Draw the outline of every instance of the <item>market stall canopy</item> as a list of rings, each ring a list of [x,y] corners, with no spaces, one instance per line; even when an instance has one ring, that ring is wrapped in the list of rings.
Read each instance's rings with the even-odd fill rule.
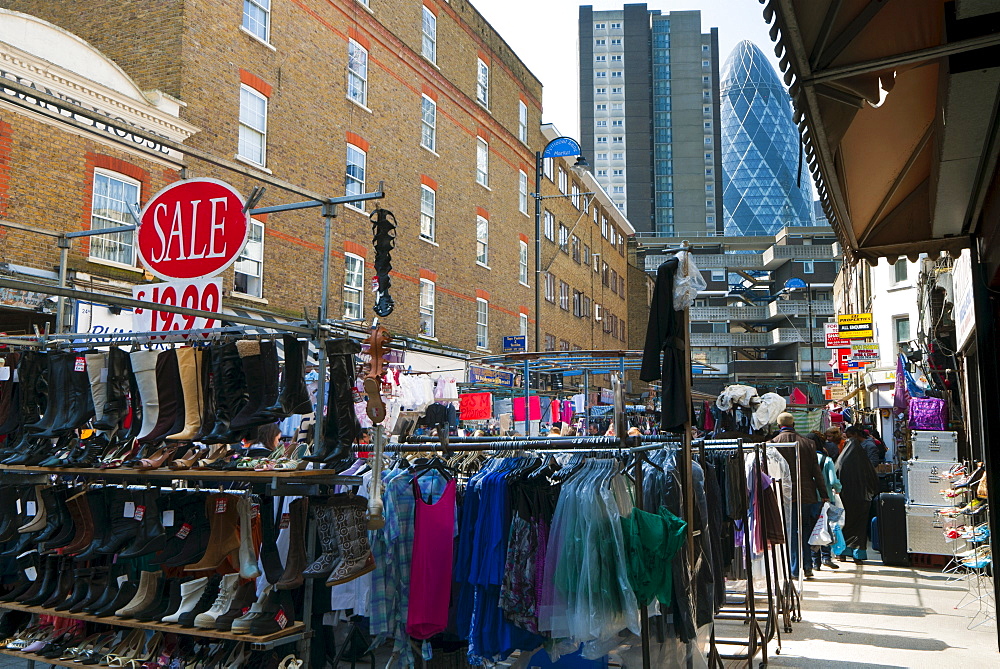
[[[997,105],[1000,88],[1000,3],[993,0],[760,0],[793,101],[807,159],[827,216],[850,257],[872,259],[963,248],[975,230],[990,182],[995,179],[997,152]]]

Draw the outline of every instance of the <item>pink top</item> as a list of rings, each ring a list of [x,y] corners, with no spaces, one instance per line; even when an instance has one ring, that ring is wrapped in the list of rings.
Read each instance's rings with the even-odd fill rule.
[[[432,504],[425,503],[419,491],[419,478],[414,484],[416,499],[414,537],[410,577],[410,590],[406,626],[406,632],[413,638],[424,640],[444,631],[448,623],[452,577],[454,540],[456,521],[456,480],[449,480],[439,500]]]

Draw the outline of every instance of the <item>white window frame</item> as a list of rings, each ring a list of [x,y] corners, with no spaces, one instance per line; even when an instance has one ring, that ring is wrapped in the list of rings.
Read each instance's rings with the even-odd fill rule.
[[[264,224],[258,220],[250,219],[250,232],[246,244],[234,263],[235,276],[233,294],[243,295],[263,299],[264,229]],[[248,277],[246,290],[240,290],[237,286],[238,282],[237,275],[244,275]],[[256,272],[253,271],[253,264],[256,264]]]
[[[420,237],[429,241],[434,242],[436,237],[436,191],[431,187],[425,184],[421,184],[420,217]]]
[[[489,143],[484,139],[480,137],[477,140],[476,167],[476,182],[489,189]]]
[[[519,280],[522,285],[529,286],[529,273],[528,264],[529,256],[528,243],[523,240],[519,240]]]
[[[266,165],[267,143],[268,98],[260,92],[248,85],[240,84],[239,136],[237,156],[254,165],[263,167]],[[263,111],[262,118],[250,118],[257,115],[258,109],[252,109],[248,106],[251,101],[262,103]],[[250,155],[250,139],[257,139],[260,144],[258,155]]]
[[[528,110],[527,106],[523,101],[519,100],[518,105],[518,138],[522,143],[527,144],[528,142]]]
[[[432,338],[436,336],[435,316],[436,302],[436,286],[435,282],[428,279],[420,279],[420,286],[419,305],[418,309],[420,322],[419,327],[419,331],[421,336]]]
[[[437,16],[424,4],[422,15],[422,54],[426,59],[432,63],[436,63]]]
[[[485,63],[482,59],[477,59],[476,100],[485,108],[489,109],[489,65]]]
[[[581,207],[581,191],[579,187],[576,183],[573,183],[571,187],[571,199],[573,206],[579,210]]]
[[[489,346],[489,332],[488,327],[489,317],[488,313],[489,305],[488,300],[481,298],[477,298],[477,319],[476,344],[478,349],[484,350],[488,350]]]
[[[555,216],[549,211],[545,209],[543,217],[543,233],[546,239],[553,242],[555,239]]]
[[[426,149],[432,152],[436,152],[436,127],[437,103],[430,97],[423,95],[421,99],[421,146]]]
[[[251,35],[264,42],[269,44],[270,24],[270,0],[244,0],[243,7],[243,13],[241,25],[244,30]],[[255,9],[263,14],[263,24],[257,17],[251,16],[250,9]]]
[[[367,164],[367,152],[360,147],[352,143],[348,143],[346,153],[345,184],[345,195],[356,195],[363,194],[365,191]],[[364,205],[364,200],[355,202],[347,202],[345,206],[361,212],[365,212]],[[352,155],[352,151],[361,156],[361,162],[351,162]],[[353,165],[356,169],[352,172]]]
[[[519,211],[527,216],[529,212],[529,196],[528,175],[523,170],[519,170],[518,181]]]
[[[476,226],[476,263],[486,267],[489,267],[489,219],[482,216],[477,215]]]
[[[349,38],[348,56],[347,98],[357,103],[363,107],[367,108],[368,79],[368,50],[355,40]]]
[[[138,205],[142,187],[141,183],[122,174],[95,167],[92,186],[90,230],[96,230],[132,224],[127,204]],[[89,258],[104,263],[135,269],[136,257],[135,230],[126,232],[94,236],[90,238]],[[108,188],[108,195],[98,196],[98,178],[108,180],[108,186],[112,185],[111,180],[121,182],[121,198],[110,197],[112,190]],[[107,212],[114,212],[118,217],[109,216],[105,213],[98,213],[99,197],[118,204],[117,208],[101,209]],[[114,258],[118,254],[111,251],[113,249],[130,249],[124,260]],[[134,202],[127,202],[124,198],[133,199],[126,193],[129,188],[135,188]],[[100,254],[103,250],[107,252],[107,257]]]
[[[560,193],[564,195],[568,193],[568,174],[565,169],[560,166],[558,169],[558,188]]]
[[[519,335],[527,337],[528,333],[528,315],[524,313],[519,313]]]
[[[815,262],[811,260],[803,261],[803,274],[815,274]]]
[[[364,258],[352,253],[345,253],[345,272],[342,290],[343,313],[345,319],[363,318],[364,312],[364,294],[365,272]],[[349,295],[356,298],[349,301]]]

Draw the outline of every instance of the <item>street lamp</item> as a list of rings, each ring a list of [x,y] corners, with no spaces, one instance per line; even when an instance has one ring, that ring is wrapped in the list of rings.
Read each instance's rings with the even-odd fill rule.
[[[815,367],[813,339],[813,319],[811,283],[808,283],[798,278],[792,278],[785,281],[784,288],[789,291],[806,289],[806,296],[808,316],[808,333],[810,357],[810,364],[809,381],[815,383]]]
[[[572,138],[562,136],[549,141],[541,152],[535,152],[535,192],[531,194],[535,201],[535,296],[535,351],[541,351],[541,321],[540,316],[541,306],[542,260],[542,212],[541,201],[548,198],[541,195],[541,186],[543,175],[544,159],[578,156],[572,169],[576,171],[582,171],[589,168],[589,163],[581,154],[581,148],[578,142]],[[570,195],[547,196],[550,197],[570,197]]]

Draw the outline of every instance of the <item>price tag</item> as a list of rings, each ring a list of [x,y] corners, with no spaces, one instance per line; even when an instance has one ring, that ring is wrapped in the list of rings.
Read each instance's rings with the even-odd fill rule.
[[[165,527],[170,527],[174,525],[175,519],[175,511],[171,509],[163,512],[162,517],[161,524]]]
[[[136,506],[134,502],[125,502],[123,516],[127,518],[131,519],[135,517]]]
[[[252,518],[257,518],[260,514],[260,507],[259,503],[251,503],[251,514]]]
[[[82,356],[78,356],[75,360],[74,368],[74,372],[81,372],[86,371],[86,359]]]
[[[244,615],[250,611],[250,607],[248,605],[247,607],[243,607],[241,610],[241,615]]]
[[[290,513],[283,513],[278,527],[279,530],[284,529],[288,529],[290,525]]]
[[[128,581],[128,576],[123,574],[123,575],[119,576],[117,580],[119,588],[126,582]]]
[[[218,278],[212,279],[196,279],[169,281],[161,283],[147,284],[133,287],[133,298],[156,305],[179,306],[217,313],[222,306],[222,280]],[[218,320],[181,315],[146,307],[140,307],[133,310],[133,330],[138,331],[171,331],[217,327]],[[204,337],[211,336],[205,332]]]
[[[282,609],[279,609],[278,613],[276,614],[274,618],[280,629],[284,629],[288,625],[288,621],[287,617]]]
[[[2,366],[4,367],[0,367],[0,381],[5,381],[10,380],[11,376],[11,368],[7,366]]]
[[[32,566],[25,569],[25,573],[26,578],[31,582],[34,582],[37,577],[37,572],[35,567]]]
[[[20,498],[17,498],[15,503],[16,509],[16,511],[19,515],[22,511],[22,503]]]
[[[25,507],[26,515],[31,516],[35,516],[37,512],[37,505],[35,501],[27,501]]]
[[[108,377],[108,369],[109,368],[105,367],[100,370],[100,376],[99,383],[107,383]]]
[[[144,517],[146,507],[141,505],[136,506],[133,518],[138,521],[141,521]]]
[[[227,500],[224,496],[217,499],[215,507],[215,513],[217,514],[225,512],[227,507]]]
[[[183,523],[175,536],[180,539],[185,539],[189,534],[192,528],[192,526],[186,523]]]

